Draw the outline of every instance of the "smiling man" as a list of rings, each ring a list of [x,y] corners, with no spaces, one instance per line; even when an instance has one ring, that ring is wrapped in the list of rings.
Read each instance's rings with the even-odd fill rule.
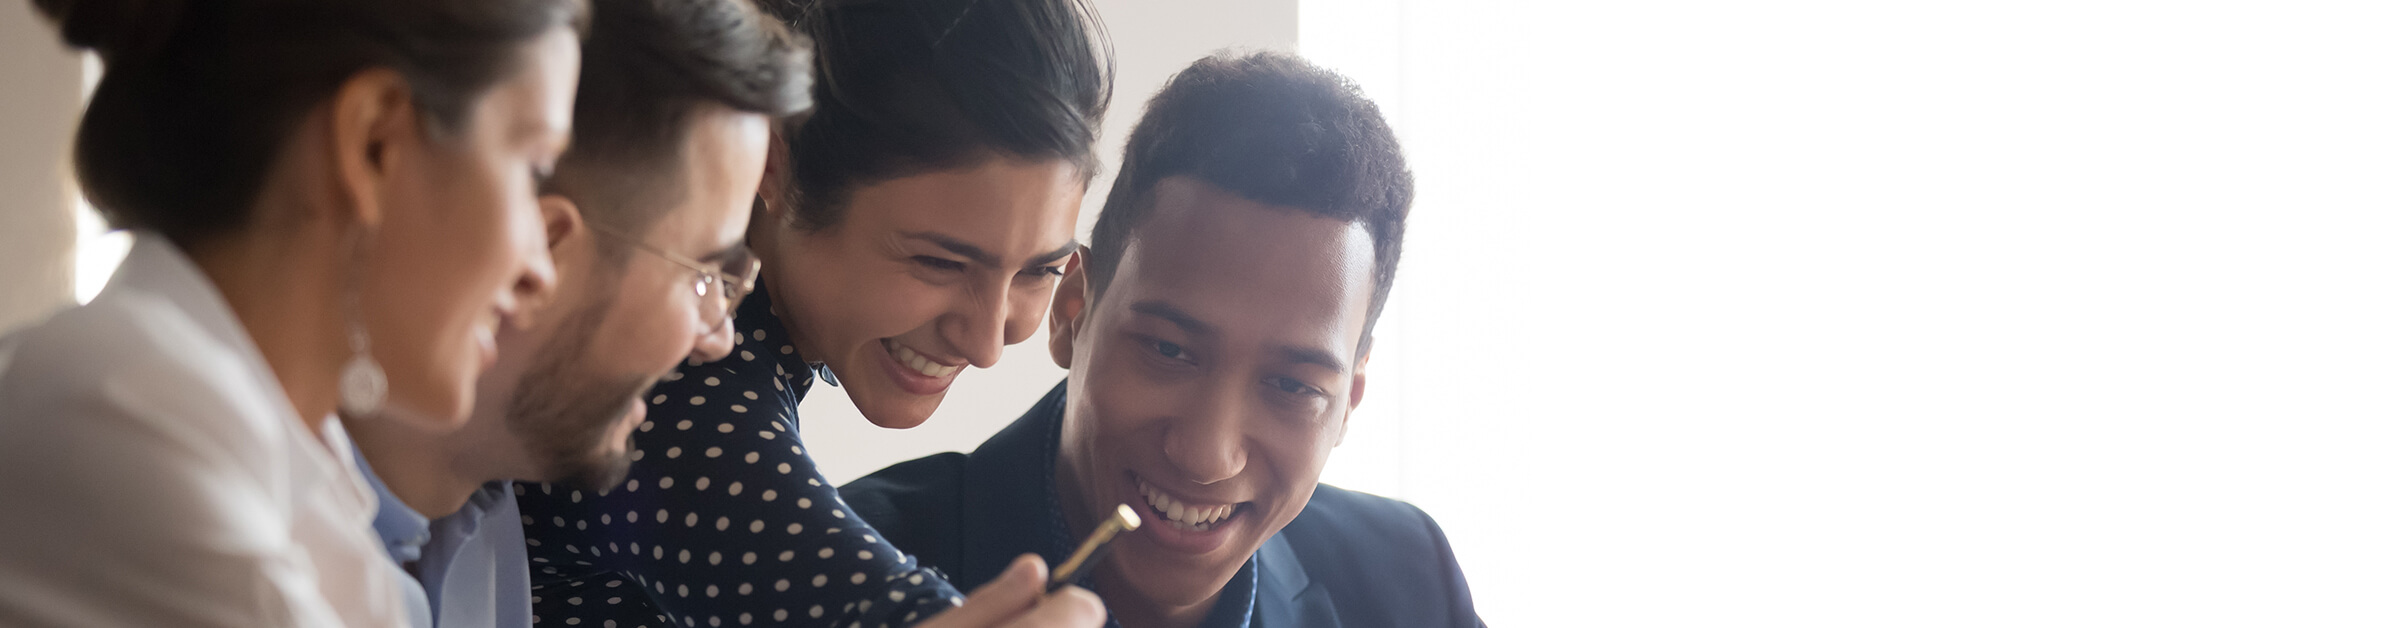
[[[510,481],[562,482],[591,487],[610,486],[626,473],[628,436],[645,414],[638,396],[682,360],[725,356],[735,344],[727,317],[759,267],[744,245],[745,228],[764,169],[772,121],[806,106],[806,57],[796,40],[746,0],[595,0],[576,101],[572,142],[542,198],[559,279],[555,301],[521,326],[498,334],[496,363],[479,380],[475,409],[464,428],[440,434],[378,417],[344,417],[383,502],[374,524],[389,553],[421,583],[413,619],[421,626],[530,626],[533,619],[526,549]]]
[[[896,465],[843,487],[844,499],[894,543],[970,587],[997,576],[1018,553],[1037,552],[1056,563],[1118,503],[1135,505],[1145,525],[1119,541],[1087,583],[1105,600],[1115,623],[1131,628],[1334,626],[1480,626],[1467,587],[1438,525],[1405,503],[1318,484],[1319,473],[1365,393],[1369,334],[1394,278],[1413,186],[1398,144],[1375,107],[1343,78],[1284,54],[1205,58],[1179,74],[1153,101],[1131,138],[1122,172],[1094,229],[1092,245],[1071,260],[1051,311],[1052,355],[1071,374],[1033,409],[969,454],[943,454]]]

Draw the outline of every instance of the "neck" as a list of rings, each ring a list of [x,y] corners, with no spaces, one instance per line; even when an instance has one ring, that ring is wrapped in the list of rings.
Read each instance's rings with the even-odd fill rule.
[[[337,407],[339,372],[350,357],[346,318],[341,299],[342,271],[356,263],[343,248],[336,227],[319,221],[267,221],[186,247],[184,251],[220,293],[278,381],[298,419],[310,433],[322,439],[323,422]],[[278,214],[261,211],[260,219]]]
[[[1113,561],[1099,568],[1094,580],[1096,592],[1102,599],[1112,617],[1124,628],[1194,628],[1205,619],[1223,593],[1222,589],[1192,605],[1174,605],[1150,600],[1121,575]]]
[[[509,478],[508,474],[482,470],[475,462],[492,460],[499,457],[496,452],[476,452],[472,442],[493,440],[486,438],[469,438],[482,421],[474,421],[457,432],[446,434],[431,434],[400,421],[387,418],[345,419],[344,424],[365,459],[392,494],[411,509],[428,518],[438,518],[455,512],[486,482]]]
[[[763,270],[757,281],[760,291],[766,292],[772,305],[771,312],[779,321],[788,341],[794,349],[795,355],[802,364],[822,363],[825,357],[810,345],[811,337],[800,327],[801,319],[789,309],[797,300],[786,297],[770,266],[767,270]],[[734,307],[741,307],[737,302]]]

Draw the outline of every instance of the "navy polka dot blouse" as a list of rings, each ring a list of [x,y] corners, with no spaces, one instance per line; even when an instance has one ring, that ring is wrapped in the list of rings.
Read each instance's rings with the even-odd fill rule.
[[[625,483],[597,494],[551,485],[519,486],[537,624],[632,628],[639,626],[907,626],[960,603],[961,595],[945,580],[884,540],[841,501],[835,488],[822,478],[799,439],[793,417],[817,372],[797,358],[762,289],[744,301],[735,320],[738,341],[731,356],[717,362],[685,366],[650,391],[647,420],[634,433],[634,462]]]

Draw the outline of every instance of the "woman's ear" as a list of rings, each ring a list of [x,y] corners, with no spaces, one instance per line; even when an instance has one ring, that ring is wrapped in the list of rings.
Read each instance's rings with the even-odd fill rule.
[[[389,69],[379,68],[359,72],[343,83],[332,98],[329,112],[331,160],[336,178],[334,191],[341,202],[341,219],[353,221],[371,230],[383,221],[382,192],[394,170],[396,160],[423,147],[424,138],[409,86],[403,75]]]
[[[1091,249],[1082,246],[1068,258],[1051,306],[1049,348],[1054,361],[1059,367],[1071,369],[1074,355],[1074,339],[1087,318],[1089,301],[1086,261]]]
[[[778,124],[770,136],[764,169],[754,201],[745,240],[746,245],[762,259],[776,259],[773,250],[776,246],[773,229],[788,224],[789,204],[797,196],[789,191],[792,186],[789,155],[783,140],[784,129]]]

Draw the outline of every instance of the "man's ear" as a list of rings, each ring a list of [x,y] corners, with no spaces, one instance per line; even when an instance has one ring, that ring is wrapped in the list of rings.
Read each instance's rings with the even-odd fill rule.
[[[1086,318],[1090,296],[1086,261],[1090,253],[1089,246],[1083,246],[1069,256],[1051,306],[1049,348],[1054,361],[1059,367],[1071,369],[1074,355],[1074,340]]]
[[[579,205],[563,194],[546,193],[539,196],[538,200],[549,248],[554,254],[564,242],[573,237],[581,237],[585,228]]]
[[[1353,368],[1351,385],[1348,394],[1347,406],[1344,411],[1336,437],[1335,446],[1339,446],[1346,437],[1348,422],[1363,399],[1367,386],[1366,370],[1371,356],[1371,348],[1369,351],[1361,354]]]
[[[425,137],[407,80],[395,71],[379,68],[359,72],[340,85],[332,99],[328,115],[331,134],[330,158],[337,180],[334,192],[342,202],[339,210],[350,214],[338,217],[372,230],[385,218],[381,195],[394,170],[394,161],[406,153],[423,150]]]

